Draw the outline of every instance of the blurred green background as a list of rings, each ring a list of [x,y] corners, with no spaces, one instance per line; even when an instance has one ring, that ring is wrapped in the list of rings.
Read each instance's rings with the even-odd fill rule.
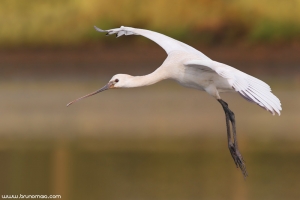
[[[160,199],[164,200],[201,199],[273,199],[300,199],[300,174],[300,92],[300,55],[300,1],[242,0],[210,0],[154,0],[150,1],[124,0],[109,1],[97,0],[53,0],[49,1],[1,0],[0,5],[0,87],[2,94],[0,101],[0,195],[36,194],[59,195],[65,200],[94,199]],[[274,116],[255,105],[247,102],[237,94],[221,94],[236,115],[239,146],[247,165],[249,176],[246,181],[236,168],[227,148],[226,130],[223,110],[217,101],[205,93],[182,87],[171,81],[164,81],[150,87],[107,91],[66,108],[66,104],[76,98],[102,87],[116,73],[140,75],[152,72],[162,63],[166,56],[165,52],[153,42],[137,36],[122,37],[117,39],[94,31],[94,25],[104,29],[116,28],[122,25],[154,30],[183,41],[195,47],[213,59],[230,65],[267,82],[282,103],[283,111],[280,117]]]
[[[117,0],[113,2],[101,0],[43,0],[45,1],[33,0],[29,1],[23,0],[2,0],[0,3],[0,21],[1,25],[0,36],[0,45],[7,47],[24,45],[27,46],[42,46],[46,45],[53,46],[64,46],[104,40],[101,36],[92,29],[93,25],[98,25],[105,29],[117,27],[124,25],[152,29],[159,31],[181,40],[195,42],[200,42],[208,44],[218,44],[222,43],[226,44],[234,42],[265,43],[283,43],[296,41],[300,39],[300,0],[294,0],[285,1],[277,0],[273,1],[267,0],[232,0],[228,1],[224,0],[163,0],[146,0],[142,1],[136,0]]]

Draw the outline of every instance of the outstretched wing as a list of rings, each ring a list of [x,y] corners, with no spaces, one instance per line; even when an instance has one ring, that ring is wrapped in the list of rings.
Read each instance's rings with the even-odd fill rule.
[[[211,59],[202,53],[194,48],[186,44],[172,38],[156,32],[148,30],[122,26],[119,28],[112,29],[108,30],[103,30],[95,26],[94,26],[97,31],[102,32],[106,32],[108,36],[109,35],[116,34],[117,38],[123,35],[141,35],[153,41],[162,47],[167,53],[168,54],[173,51],[178,50],[187,52],[195,54],[199,56],[204,59]]]
[[[222,77],[228,80],[229,83],[232,87],[234,89],[248,101],[253,102],[257,104],[263,108],[269,111],[274,115],[275,111],[279,116],[281,109],[282,111],[280,100],[272,93],[269,85],[262,81],[256,78],[225,64],[210,60],[189,60],[184,63],[185,66],[190,66],[203,68],[212,71],[216,73]]]

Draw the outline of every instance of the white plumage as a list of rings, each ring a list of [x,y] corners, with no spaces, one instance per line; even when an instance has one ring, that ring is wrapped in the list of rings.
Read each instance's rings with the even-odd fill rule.
[[[220,76],[228,81],[229,85],[237,92],[244,97],[247,101],[253,102],[257,104],[263,108],[269,111],[274,115],[276,113],[280,116],[281,105],[280,101],[275,95],[271,93],[271,88],[267,84],[260,80],[243,72],[232,67],[215,61],[203,60],[190,60],[183,64],[195,67],[200,66],[207,67],[211,69]]]
[[[278,98],[271,93],[271,88],[264,82],[256,78],[234,68],[225,64],[211,60],[211,59],[199,51],[192,47],[179,41],[159,33],[147,30],[121,26],[120,28],[104,30],[95,27],[96,30],[100,32],[106,32],[108,35],[115,34],[119,37],[123,35],[141,35],[155,42],[163,48],[171,59],[166,59],[166,62],[161,66],[161,70],[156,70],[165,75],[164,77],[155,73],[156,76],[150,76],[154,79],[152,83],[158,82],[155,79],[160,80],[169,78],[174,79],[185,86],[207,91],[211,95],[220,100],[219,92],[228,92],[234,90],[244,97],[247,101],[253,102],[265,109],[269,111],[274,115],[276,113],[280,116],[281,104]],[[189,71],[197,72],[196,77],[192,75],[188,75]],[[185,72],[188,72],[183,80],[179,77],[182,77],[181,73]],[[186,70],[187,67],[197,68],[200,70]],[[140,84],[133,84],[133,87],[144,86]],[[220,76],[212,76],[213,72]],[[206,81],[204,76],[208,77]],[[206,84],[209,80],[209,85]],[[146,79],[150,77],[145,76]],[[196,78],[197,80],[192,80]]]
[[[253,102],[265,109],[269,111],[274,115],[276,113],[280,116],[281,104],[278,98],[272,94],[269,85],[258,79],[232,67],[222,63],[213,60],[194,48],[188,45],[162,34],[147,30],[121,26],[120,28],[105,30],[94,27],[98,32],[105,32],[109,35],[116,34],[117,38],[123,35],[141,35],[155,42],[163,48],[168,55],[166,59],[159,68],[150,74],[143,76],[133,76],[125,74],[120,74],[114,75],[111,79],[105,86],[98,90],[75,100],[69,103],[68,106],[77,101],[109,89],[116,88],[130,88],[151,85],[165,79],[172,79],[184,86],[204,91],[217,99],[222,106],[225,113],[228,142],[228,146],[232,157],[237,167],[240,168],[244,176],[248,176],[243,158],[238,149],[236,134],[236,126],[234,113],[229,108],[227,103],[222,100],[219,93],[224,92],[237,92],[248,101]]]

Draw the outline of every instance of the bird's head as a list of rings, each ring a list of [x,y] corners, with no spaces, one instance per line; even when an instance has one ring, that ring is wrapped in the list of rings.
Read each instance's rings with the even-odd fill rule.
[[[126,88],[130,87],[130,81],[131,81],[133,77],[131,75],[123,74],[117,74],[115,75],[114,75],[111,79],[108,84],[111,83],[112,85],[111,89],[112,88]]]
[[[67,104],[67,106],[68,106],[82,99],[96,94],[109,89],[121,88],[125,88],[130,87],[129,84],[129,83],[132,78],[132,76],[125,74],[116,74],[118,75],[114,75],[108,83],[100,89],[96,91],[79,98]]]

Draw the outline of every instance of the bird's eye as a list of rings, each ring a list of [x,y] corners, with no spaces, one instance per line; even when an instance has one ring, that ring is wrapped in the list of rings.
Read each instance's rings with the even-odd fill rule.
[[[119,82],[119,79],[115,79],[115,82]]]

